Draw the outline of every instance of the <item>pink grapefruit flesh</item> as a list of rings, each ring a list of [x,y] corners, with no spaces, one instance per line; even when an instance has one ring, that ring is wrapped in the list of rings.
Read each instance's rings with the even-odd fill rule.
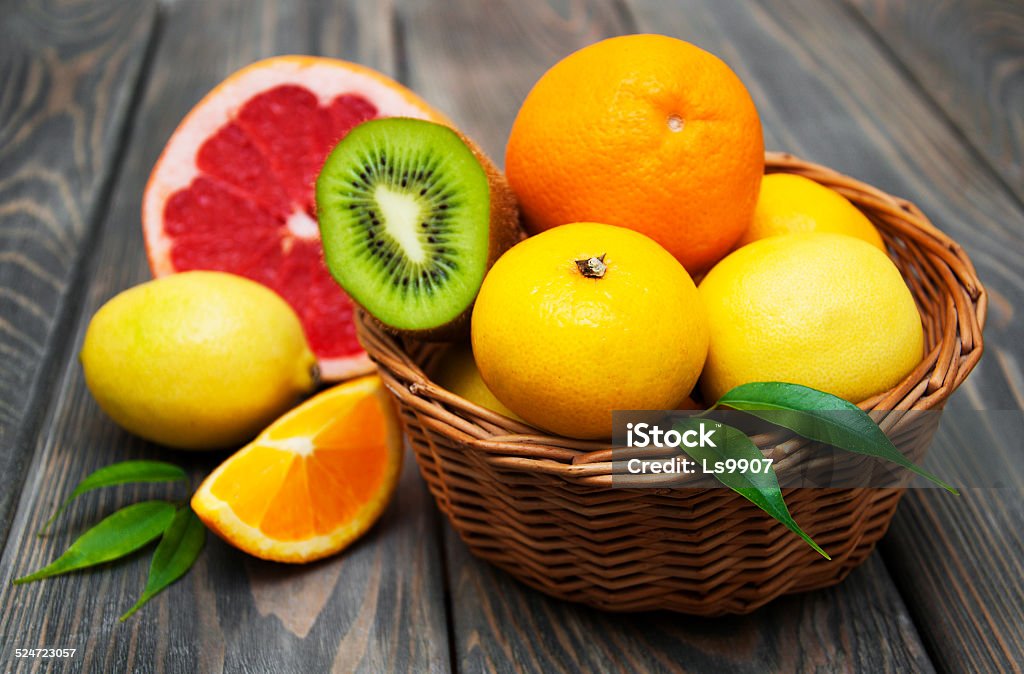
[[[402,116],[446,122],[442,115],[399,84],[367,68],[339,60],[286,55],[258,62],[232,75],[211,92],[186,116],[169,140],[150,177],[143,200],[143,227],[151,269],[156,277],[193,269],[213,269],[242,275],[275,290],[293,307],[303,324],[310,347],[318,357],[322,379],[337,380],[368,372],[373,367],[355,336],[352,301],[334,281],[324,265],[315,211],[314,184],[324,159],[337,142],[356,124],[379,117]]]

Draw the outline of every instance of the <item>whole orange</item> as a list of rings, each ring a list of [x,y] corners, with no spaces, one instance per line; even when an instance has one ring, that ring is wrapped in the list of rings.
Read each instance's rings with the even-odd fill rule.
[[[513,125],[506,152],[506,175],[520,202],[528,230],[533,234],[568,222],[593,221],[628,227],[650,236],[672,253],[691,274],[703,271],[728,252],[750,224],[765,163],[761,123],[749,93],[734,72],[719,58],[689,43],[665,36],[643,34],[612,38],[590,45],[566,57],[543,75],[526,98]]]
[[[575,223],[561,226],[520,242],[501,257],[486,276],[472,313],[472,348],[479,370],[487,386],[502,403],[528,422],[549,431],[576,438],[604,438],[612,435],[612,410],[673,409],[686,399],[701,372],[707,352],[709,329],[700,297],[689,275],[678,261],[651,239],[628,229],[596,223]]]

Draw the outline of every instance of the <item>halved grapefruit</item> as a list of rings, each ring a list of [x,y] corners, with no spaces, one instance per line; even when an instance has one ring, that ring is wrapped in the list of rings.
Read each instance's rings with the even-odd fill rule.
[[[179,124],[154,167],[143,197],[142,220],[149,263],[155,277],[193,269],[219,270],[242,275],[277,291],[298,313],[325,380],[337,380],[368,372],[372,367],[354,334],[352,302],[334,281],[324,265],[315,215],[314,182],[327,154],[351,128],[368,119],[393,116],[421,118],[448,124],[445,117],[402,85],[364,66],[339,60],[305,56],[282,56],[259,61],[233,74],[203,98]]]

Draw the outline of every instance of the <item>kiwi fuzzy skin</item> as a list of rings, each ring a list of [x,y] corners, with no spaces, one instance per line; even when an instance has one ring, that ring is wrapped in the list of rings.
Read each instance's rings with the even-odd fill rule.
[[[488,271],[502,254],[525,237],[525,232],[521,226],[516,198],[503,173],[477,145],[460,131],[452,128],[471,151],[484,170],[488,180],[490,203],[489,246],[486,267]],[[366,316],[388,333],[423,341],[438,342],[457,341],[468,337],[473,305],[472,301],[461,314],[450,321],[434,328],[421,330],[404,330],[395,328],[380,321],[363,307]]]

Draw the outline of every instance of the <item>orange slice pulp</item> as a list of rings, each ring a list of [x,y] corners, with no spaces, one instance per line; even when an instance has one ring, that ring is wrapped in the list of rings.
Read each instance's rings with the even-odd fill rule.
[[[263,559],[285,562],[307,562],[337,553],[369,529],[382,513],[394,492],[401,466],[403,447],[399,423],[391,401],[379,377],[371,375],[341,384],[315,396],[278,419],[249,444],[230,457],[206,478],[191,500],[193,510],[212,531],[237,548]]]

